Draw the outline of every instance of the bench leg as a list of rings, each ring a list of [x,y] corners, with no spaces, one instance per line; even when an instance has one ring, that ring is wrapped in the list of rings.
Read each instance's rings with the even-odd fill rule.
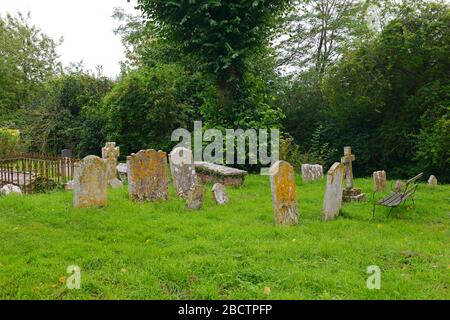
[[[391,207],[391,208],[388,214],[388,218],[389,218],[394,208],[395,207]]]
[[[376,219],[375,218],[376,204],[374,204],[373,207],[373,215],[372,220]]]

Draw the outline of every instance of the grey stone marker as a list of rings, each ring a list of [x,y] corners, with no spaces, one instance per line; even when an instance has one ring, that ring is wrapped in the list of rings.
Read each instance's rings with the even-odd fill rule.
[[[229,200],[226,190],[226,188],[223,184],[217,183],[213,186],[212,191],[213,197],[216,203],[216,204],[223,205],[227,204]]]
[[[126,163],[119,163],[116,168],[119,179],[123,182],[127,182],[128,179],[127,176],[128,167]]]
[[[438,185],[438,181],[436,177],[433,175],[432,174],[428,180],[428,184],[431,186],[436,186]]]
[[[107,170],[108,184],[113,188],[119,188],[123,187],[122,182],[118,179],[117,174],[117,168],[118,158],[120,154],[120,150],[118,146],[117,148],[115,142],[107,142],[105,147],[102,148],[102,157],[106,162],[107,166]]]
[[[288,162],[282,161],[277,161],[269,170],[271,186],[273,204],[275,223],[279,225],[294,225],[298,224],[299,216],[294,168]]]
[[[305,182],[310,182],[320,180],[324,179],[323,178],[323,166],[320,165],[302,164],[301,170],[302,172],[302,180]]]
[[[127,174],[128,178],[128,190],[130,199],[134,201],[159,201],[168,199],[168,187],[167,164],[167,155],[165,152],[152,150],[142,150],[137,153],[127,157],[127,164],[128,170]]]
[[[0,190],[0,196],[7,196],[13,194],[22,195],[22,191],[21,191],[20,187],[10,184],[6,184],[8,185],[4,185]]]
[[[323,220],[327,221],[335,219],[339,214],[342,208],[343,194],[343,186],[345,174],[345,166],[341,163],[336,162],[329,170],[327,176],[327,182],[325,194],[324,198],[323,215]]]
[[[87,156],[82,160],[75,164],[73,188],[74,194],[74,208],[89,208],[102,207],[107,205],[107,188],[108,184],[107,175],[107,165],[105,160],[95,156]]]
[[[64,158],[72,158],[73,156],[72,150],[68,149],[63,149],[61,152],[61,157]]]
[[[176,193],[179,197],[186,198],[190,190],[192,189],[196,182],[196,174],[192,151],[186,148],[180,147],[176,148],[170,153],[169,158],[171,172]]]
[[[377,171],[373,173],[374,186],[374,190],[377,192],[380,192],[386,190],[387,186],[387,176],[385,171],[384,170],[382,171]]]
[[[206,190],[204,186],[199,184],[195,184],[191,189],[188,194],[186,201],[186,204],[189,209],[195,210],[199,210],[203,207],[205,196]]]
[[[406,185],[406,183],[405,182],[401,180],[397,180],[394,185],[393,190],[393,191],[398,192],[400,192]]]

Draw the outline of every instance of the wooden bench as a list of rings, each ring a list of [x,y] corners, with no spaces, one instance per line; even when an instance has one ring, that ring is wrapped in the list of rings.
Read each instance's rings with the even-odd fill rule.
[[[397,191],[393,191],[390,195],[378,201],[375,201],[376,190],[373,195],[374,202],[373,207],[373,219],[375,216],[376,205],[387,207],[391,208],[390,209],[388,216],[389,217],[393,209],[398,207],[403,204],[410,198],[415,206],[414,199],[414,195],[417,190],[418,186],[418,180],[422,178],[423,172],[407,181],[404,187]]]

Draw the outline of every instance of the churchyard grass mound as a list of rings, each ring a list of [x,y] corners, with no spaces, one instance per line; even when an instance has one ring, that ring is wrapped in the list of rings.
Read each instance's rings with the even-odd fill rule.
[[[387,218],[388,209],[378,207],[376,218],[372,221],[371,195],[373,190],[373,179],[355,179],[355,184],[367,194],[369,203],[344,203],[342,214],[335,221],[325,222],[321,221],[325,180],[306,184],[297,176],[297,194],[299,206],[299,226],[275,226],[269,177],[249,175],[243,188],[227,188],[229,203],[224,206],[217,206],[209,192],[202,210],[194,211],[187,208],[184,200],[177,198],[171,185],[168,202],[152,203],[134,203],[128,199],[126,187],[109,191],[107,208],[97,209],[73,209],[71,192],[56,192],[47,194],[26,196],[12,196],[0,198],[0,299],[450,299],[450,238],[449,203],[450,185],[431,187],[421,183],[416,195],[416,208],[405,206],[394,211],[391,217]],[[81,290],[69,290],[66,286],[67,266],[78,265],[81,269]],[[367,290],[367,268],[373,265],[380,266],[381,272],[381,290]]]

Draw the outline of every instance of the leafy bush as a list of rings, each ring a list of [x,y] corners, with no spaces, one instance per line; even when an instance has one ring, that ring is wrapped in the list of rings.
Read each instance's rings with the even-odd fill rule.
[[[9,156],[19,151],[20,151],[20,133],[18,130],[14,130],[10,129],[0,128],[0,158],[4,158]]]

